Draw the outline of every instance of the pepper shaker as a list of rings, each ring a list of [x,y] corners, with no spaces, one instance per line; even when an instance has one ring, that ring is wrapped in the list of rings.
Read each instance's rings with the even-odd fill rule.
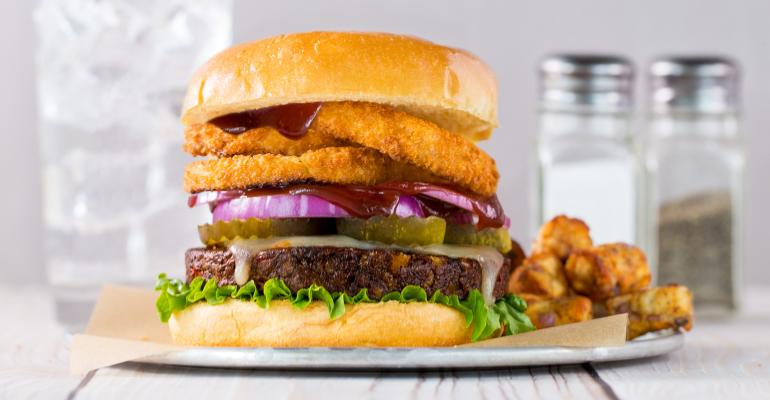
[[[743,189],[745,156],[738,124],[739,71],[735,62],[722,57],[669,57],[658,59],[651,64],[649,75],[650,115],[644,146],[647,228],[650,264],[657,267],[657,283],[662,284],[673,282],[686,285],[693,290],[695,307],[699,314],[727,314],[738,307],[740,298],[740,283],[743,264]]]

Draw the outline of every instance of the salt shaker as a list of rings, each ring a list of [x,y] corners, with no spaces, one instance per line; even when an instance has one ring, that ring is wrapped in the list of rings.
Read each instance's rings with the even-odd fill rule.
[[[743,262],[743,189],[745,156],[738,121],[739,69],[733,61],[718,57],[668,57],[658,59],[651,64],[649,76],[650,117],[644,144],[647,228],[650,265],[657,266],[657,283],[662,284],[673,282],[689,286],[693,292],[695,308],[700,315],[728,314],[739,306]]]
[[[639,170],[629,116],[632,108],[633,69],[629,61],[618,56],[559,54],[547,57],[540,63],[540,125],[537,140],[536,196],[534,229],[555,215],[565,214],[585,220],[591,228],[595,243],[622,242],[634,243],[637,236]]]

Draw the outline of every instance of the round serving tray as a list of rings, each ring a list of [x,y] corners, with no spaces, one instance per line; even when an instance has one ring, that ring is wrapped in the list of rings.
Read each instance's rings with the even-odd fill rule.
[[[627,342],[624,346],[581,348],[553,347],[480,348],[466,347],[436,348],[227,348],[205,347],[188,349],[145,358],[134,361],[144,363],[184,366],[264,369],[337,370],[382,369],[440,369],[489,368],[570,364],[638,359],[664,354],[681,348],[684,344],[683,334],[677,331],[661,331]]]

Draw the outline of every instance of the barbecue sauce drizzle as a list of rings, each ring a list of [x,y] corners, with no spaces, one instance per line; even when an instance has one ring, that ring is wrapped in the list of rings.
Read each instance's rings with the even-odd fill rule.
[[[252,129],[269,126],[275,129],[284,136],[291,139],[297,139],[305,135],[321,108],[322,103],[294,103],[229,114],[214,118],[209,122],[225,132],[236,135],[244,133]]]

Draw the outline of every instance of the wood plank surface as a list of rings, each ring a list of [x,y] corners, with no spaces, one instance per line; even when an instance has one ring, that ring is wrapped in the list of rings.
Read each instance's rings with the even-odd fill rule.
[[[749,291],[746,310],[740,317],[721,321],[696,321],[695,331],[687,335],[687,344],[683,350],[652,359],[596,364],[472,371],[398,372],[362,372],[352,373],[228,370],[127,364],[99,370],[84,376],[72,376],[67,371],[69,335],[55,323],[51,300],[43,288],[29,287],[20,289],[0,288],[0,315],[4,324],[0,334],[0,398],[76,398],[80,399],[127,398],[192,399],[227,398],[312,399],[327,398],[341,399],[502,398],[538,399],[567,398],[581,399],[690,398],[770,398],[770,288],[755,288]]]
[[[62,398],[81,381],[81,377],[69,375],[67,368],[69,353],[69,337],[53,318],[53,304],[46,289],[39,287],[30,287],[14,288],[0,286],[0,320],[2,324],[0,331],[0,398],[15,399],[38,398],[43,399]]]
[[[694,331],[686,337],[687,341],[684,349],[668,355],[647,360],[626,361],[596,364],[596,370],[620,398],[681,398],[756,399],[770,399],[770,295],[767,288],[756,288],[748,293],[745,310],[740,317],[726,320],[696,320]]]

